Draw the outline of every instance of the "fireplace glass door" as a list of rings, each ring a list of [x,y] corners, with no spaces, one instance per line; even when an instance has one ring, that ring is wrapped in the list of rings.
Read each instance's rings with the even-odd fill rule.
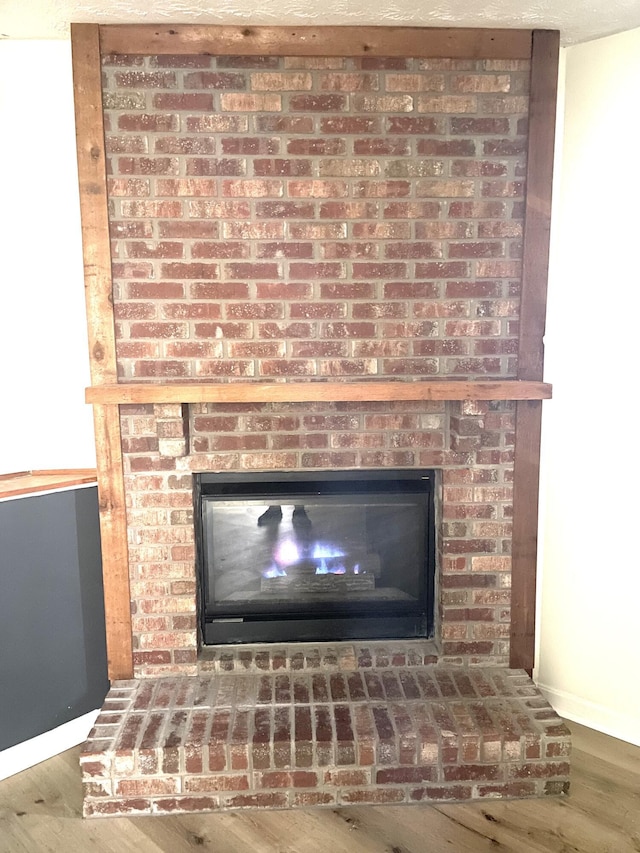
[[[205,643],[354,639],[429,636],[432,624],[433,574],[433,472],[424,471],[370,471],[365,472],[315,473],[300,472],[241,475],[200,474],[196,479],[198,552],[202,630]]]

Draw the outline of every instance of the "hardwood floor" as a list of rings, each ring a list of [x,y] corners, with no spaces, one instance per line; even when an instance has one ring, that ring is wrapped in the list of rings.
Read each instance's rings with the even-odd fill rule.
[[[250,812],[169,817],[82,819],[78,749],[74,749],[0,783],[0,853],[85,853],[89,851],[121,853],[184,853],[199,850],[220,853],[406,853],[507,853],[640,853],[640,749],[575,724],[569,724],[573,733],[572,790],[567,798],[505,802],[491,801],[468,805],[380,807],[278,812]]]

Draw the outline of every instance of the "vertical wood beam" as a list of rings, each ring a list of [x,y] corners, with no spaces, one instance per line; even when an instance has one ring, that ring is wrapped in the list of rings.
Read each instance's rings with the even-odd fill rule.
[[[109,230],[100,51],[98,25],[74,24],[71,29],[77,145],[87,318],[92,385],[100,385],[117,382],[117,376]],[[133,667],[126,518],[119,410],[116,405],[94,406],[94,424],[96,448],[109,675],[111,679],[131,678]]]
[[[518,358],[518,379],[540,381],[543,377],[544,345],[549,249],[559,50],[559,33],[555,31],[534,31],[532,41],[528,150],[519,349]],[[537,544],[541,422],[542,406],[541,401],[521,401],[516,404],[516,431],[514,472],[512,596],[510,666],[531,672],[534,666]]]
[[[89,340],[91,378],[93,386],[117,382],[115,335],[112,302],[112,284],[104,130],[102,103],[102,78],[98,26],[89,24],[71,24],[77,150],[84,262],[85,294]]]
[[[115,405],[94,405],[94,426],[96,447],[101,540],[108,665],[109,678],[113,680],[133,678],[133,655],[127,530],[122,459],[119,407]]]

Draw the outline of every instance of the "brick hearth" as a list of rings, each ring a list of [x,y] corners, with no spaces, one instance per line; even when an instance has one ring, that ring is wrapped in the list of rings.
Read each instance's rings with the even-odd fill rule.
[[[114,682],[82,755],[86,816],[175,813],[256,807],[285,808],[363,804],[462,801],[489,798],[529,797],[567,793],[569,782],[569,732],[523,671],[501,668],[456,668],[434,665],[433,645],[421,641],[362,645],[350,644],[211,648],[201,675]]]

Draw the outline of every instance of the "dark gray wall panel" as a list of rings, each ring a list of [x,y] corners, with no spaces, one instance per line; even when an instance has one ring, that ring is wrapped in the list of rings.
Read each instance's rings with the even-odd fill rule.
[[[100,706],[108,689],[98,514],[97,487],[89,487],[0,502],[0,751],[54,728]]]

